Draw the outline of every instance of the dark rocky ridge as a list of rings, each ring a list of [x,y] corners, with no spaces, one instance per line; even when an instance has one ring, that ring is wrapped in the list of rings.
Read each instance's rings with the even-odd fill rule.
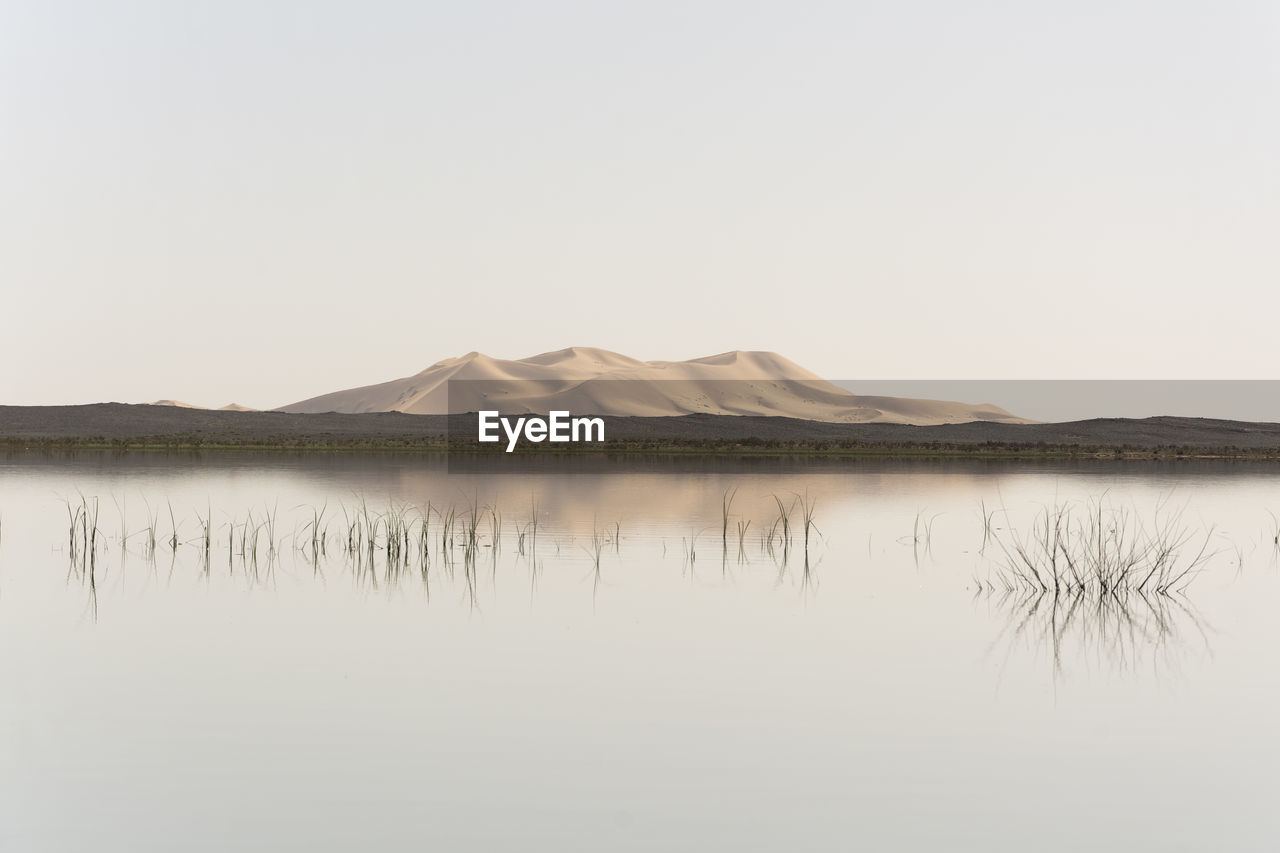
[[[827,449],[854,448],[888,450],[991,447],[1001,449],[1067,448],[1086,449],[1149,449],[1280,453],[1280,424],[1177,417],[1134,419],[1099,419],[1049,424],[1009,424],[981,422],[935,426],[909,426],[893,424],[839,424],[772,417],[693,415],[661,418],[605,417],[609,444],[653,446],[686,444],[696,449],[738,444],[763,447],[795,445]],[[0,407],[0,438],[11,446],[28,444],[209,445],[348,447],[370,446],[423,447],[443,444],[450,432],[465,444],[474,444],[474,415],[413,415],[400,413],[326,414],[220,411],[106,403],[77,406]]]

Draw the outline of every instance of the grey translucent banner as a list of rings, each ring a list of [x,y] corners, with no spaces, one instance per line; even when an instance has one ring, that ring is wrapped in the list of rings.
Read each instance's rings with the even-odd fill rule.
[[[836,380],[835,384],[857,394],[988,402],[1028,419],[1049,422],[1077,421],[1098,418],[1144,418],[1162,416],[1205,418],[1258,422],[1280,422],[1280,380],[863,380]]]
[[[1138,449],[1225,449],[1280,452],[1280,381],[1234,380],[1215,381],[825,380],[816,378],[766,379],[625,380],[621,379],[454,380],[448,384],[448,446],[453,449],[502,451],[633,449],[757,447],[832,449],[939,447]]]

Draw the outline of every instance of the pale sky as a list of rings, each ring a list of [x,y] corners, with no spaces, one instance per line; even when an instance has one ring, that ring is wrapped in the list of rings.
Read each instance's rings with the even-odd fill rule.
[[[177,400],[266,407],[413,373],[442,358],[477,350],[508,359],[572,345],[600,346],[645,359],[682,359],[733,349],[770,349],[830,378],[1280,378],[1280,5],[1273,2],[574,2],[8,2],[0,15],[0,404]]]

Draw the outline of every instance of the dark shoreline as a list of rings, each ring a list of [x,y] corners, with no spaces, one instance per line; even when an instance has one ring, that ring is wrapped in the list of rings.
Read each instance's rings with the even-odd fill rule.
[[[516,453],[731,455],[876,456],[980,458],[1219,458],[1280,459],[1280,424],[1192,418],[1103,419],[1047,424],[970,423],[935,426],[910,426],[891,424],[841,424],[752,416],[691,415],[665,418],[607,417],[604,443],[554,446],[521,444]],[[0,445],[8,449],[241,450],[329,452],[360,451],[503,453],[502,448],[475,442],[475,415],[343,414],[299,414],[279,412],[230,412],[109,403],[80,406],[28,407],[0,406]]]

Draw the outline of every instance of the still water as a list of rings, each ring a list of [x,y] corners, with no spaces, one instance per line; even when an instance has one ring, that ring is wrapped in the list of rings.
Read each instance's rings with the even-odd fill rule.
[[[1138,463],[484,458],[373,455],[13,453],[0,464],[0,850],[52,850],[1270,850],[1276,847],[1280,700],[1279,468],[1227,462]],[[1014,581],[1019,543],[1033,550],[1046,507],[1066,518],[1064,556],[1091,518],[1140,542],[1176,545],[1175,565],[1194,569],[1171,590],[1043,594]],[[96,533],[86,549],[84,512],[96,505]]]

